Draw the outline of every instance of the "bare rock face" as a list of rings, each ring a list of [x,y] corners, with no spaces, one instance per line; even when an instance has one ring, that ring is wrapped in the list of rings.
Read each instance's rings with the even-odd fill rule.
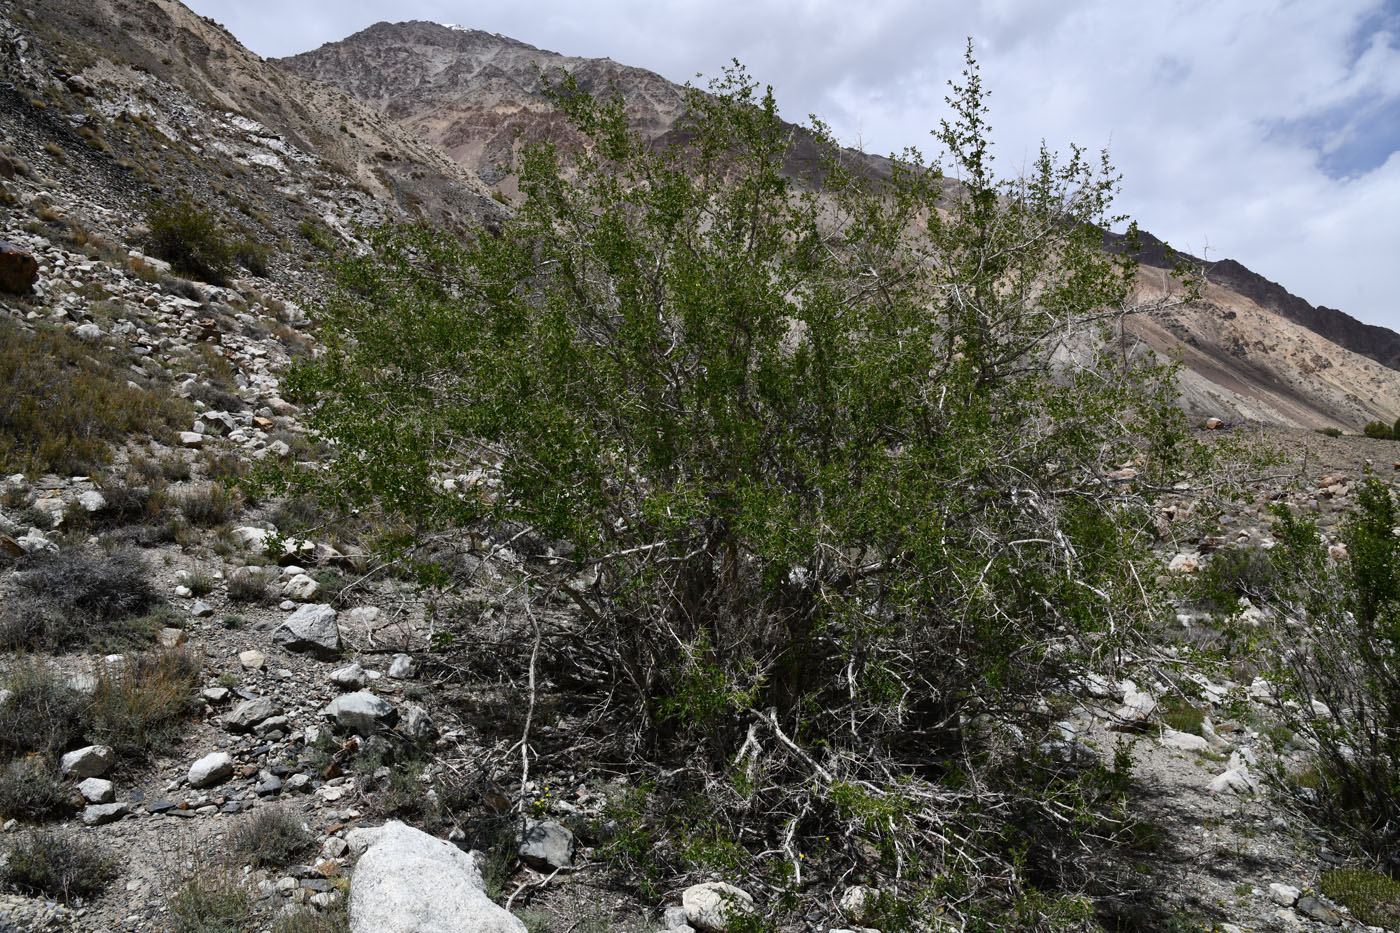
[[[0,290],[14,294],[28,294],[37,279],[38,273],[38,264],[30,253],[4,240],[0,240]]]
[[[524,924],[487,897],[480,871],[473,857],[449,843],[395,821],[374,830],[360,831],[356,843],[369,842],[352,875],[349,899],[350,933],[526,933]]]

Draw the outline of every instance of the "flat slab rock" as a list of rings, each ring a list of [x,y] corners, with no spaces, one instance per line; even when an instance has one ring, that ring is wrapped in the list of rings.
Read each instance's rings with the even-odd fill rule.
[[[351,877],[349,908],[351,933],[527,933],[524,924],[487,897],[480,872],[473,857],[449,843],[395,821],[373,830],[357,830],[351,848],[365,847]]]

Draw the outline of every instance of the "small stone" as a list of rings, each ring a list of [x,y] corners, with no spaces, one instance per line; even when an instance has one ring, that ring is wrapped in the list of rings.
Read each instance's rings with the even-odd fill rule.
[[[1284,907],[1291,907],[1298,902],[1301,893],[1298,888],[1281,883],[1276,882],[1269,885],[1269,893],[1273,902]]]
[[[1313,919],[1332,926],[1339,926],[1342,922],[1342,918],[1339,912],[1324,900],[1314,896],[1304,896],[1299,899],[1295,909],[1300,913]]]
[[[1207,739],[1201,736],[1165,728],[1158,741],[1163,746],[1189,751],[1208,751],[1211,746]]]
[[[213,607],[201,600],[197,600],[190,609],[191,615],[197,618],[206,618],[211,617],[214,613]]]
[[[401,653],[395,655],[388,670],[388,677],[396,679],[405,679],[412,678],[416,672],[416,663],[410,655]]]
[[[92,804],[105,804],[112,803],[115,799],[115,788],[111,781],[94,777],[85,779],[78,784],[78,790],[85,800]]]
[[[414,704],[405,704],[400,729],[410,739],[419,743],[431,742],[437,735],[437,730],[429,714],[422,708]]]
[[[103,745],[93,745],[65,754],[60,761],[60,773],[63,777],[79,778],[99,777],[109,771],[115,762],[115,753],[111,747]]]
[[[201,696],[210,703],[221,704],[225,702],[229,699],[231,692],[228,688],[222,687],[212,687],[201,690]]]
[[[336,836],[330,836],[323,845],[321,850],[323,858],[338,858],[342,857],[349,851],[349,847],[343,838]]]
[[[107,502],[102,493],[96,490],[89,490],[80,494],[77,501],[84,510],[89,513],[95,513],[100,511],[107,506]]]
[[[84,824],[90,826],[100,826],[115,822],[131,812],[130,803],[116,803],[99,804],[87,806],[83,811],[82,818]]]
[[[239,658],[241,666],[245,669],[250,670],[261,670],[265,665],[265,656],[262,652],[255,650],[247,650],[240,653]]]
[[[187,633],[182,629],[171,627],[164,627],[157,633],[157,641],[160,646],[166,648],[176,648],[186,643],[188,639]]]
[[[364,670],[359,663],[353,663],[347,666],[336,669],[329,676],[331,682],[342,689],[351,690],[359,690],[365,685],[366,679]]]
[[[182,447],[189,449],[198,449],[203,446],[205,438],[203,434],[191,431],[178,432],[178,440]]]
[[[176,586],[174,589],[174,595],[178,598],[190,598],[193,594],[192,590],[187,586],[182,584]]]
[[[290,776],[284,782],[284,789],[289,792],[298,793],[304,793],[310,790],[311,778],[308,774],[299,773]]]
[[[189,784],[196,788],[205,788],[219,784],[231,777],[234,772],[233,760],[230,755],[224,752],[214,752],[200,759],[191,766],[187,776]]]
[[[1220,418],[1212,417],[1205,420],[1204,427],[1208,430],[1219,430],[1224,426],[1224,422]]]
[[[269,772],[261,771],[259,774],[259,781],[253,791],[259,796],[269,796],[277,794],[281,792],[283,788],[283,781],[279,778]]]

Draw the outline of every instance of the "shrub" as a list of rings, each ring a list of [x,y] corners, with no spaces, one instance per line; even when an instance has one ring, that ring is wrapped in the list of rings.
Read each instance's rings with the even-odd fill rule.
[[[74,793],[71,787],[57,777],[53,763],[37,754],[11,760],[0,774],[0,817],[34,821],[69,815],[74,810]]]
[[[230,601],[252,603],[261,602],[268,597],[268,578],[258,567],[239,568],[228,575],[227,594]]]
[[[210,527],[222,524],[234,517],[240,504],[240,497],[236,490],[216,482],[186,492],[180,499],[180,508],[182,513],[189,522],[199,527]]]
[[[1268,552],[1254,543],[1219,548],[1187,584],[1189,596],[1200,605],[1219,614],[1230,615],[1238,610],[1240,598],[1247,598],[1255,604],[1270,599],[1275,573]]]
[[[120,550],[110,553],[89,548],[71,549],[33,559],[14,579],[15,593],[0,610],[0,641],[7,647],[27,646],[60,648],[83,644],[102,646],[150,640],[150,632],[129,624],[159,602],[142,559],[134,550]]]
[[[7,316],[0,316],[0,384],[6,387],[0,395],[0,462],[6,471],[51,472],[69,475],[95,472],[111,458],[112,444],[143,436],[155,436],[166,441],[174,428],[189,421],[189,409],[183,402],[158,389],[141,389],[128,385],[131,375],[117,357],[102,349],[88,346],[65,332],[47,329],[28,331]]]
[[[1363,434],[1367,437],[1379,439],[1395,439],[1395,434],[1392,426],[1380,421],[1373,421],[1366,424],[1363,430]]]
[[[803,877],[796,850],[826,853],[828,878],[856,870],[912,888],[946,874],[1014,876],[1023,858],[1059,885],[1091,832],[1067,832],[1059,806],[1090,815],[1101,804],[1078,774],[1034,753],[1051,720],[1037,703],[1156,604],[1133,570],[1153,532],[1145,487],[1106,480],[1098,466],[1137,462],[1147,483],[1170,482],[1197,455],[1165,366],[1121,349],[1105,323],[1130,305],[1134,265],[1101,249],[1116,177],[1106,162],[1042,152],[1026,180],[993,177],[980,78],[971,60],[950,121],[936,132],[961,180],[954,186],[912,152],[881,179],[851,169],[819,125],[804,145],[825,155],[804,190],[791,175],[795,136],[740,70],[688,98],[690,122],[665,151],[630,133],[621,100],[597,102],[564,79],[554,99],[589,140],[568,170],[551,145],[529,147],[521,163],[522,205],[498,230],[463,241],[422,228],[378,231],[364,254],[344,259],[320,316],[328,352],[297,364],[288,382],[335,455],[325,471],[284,469],[284,490],[320,489],[328,503],[388,512],[426,530],[514,529],[552,557],[531,563],[530,582],[573,601],[589,637],[546,627],[532,638],[563,683],[605,686],[613,714],[601,739],[643,772],[676,775],[670,794],[700,793],[727,840],[787,839],[779,868]],[[481,450],[500,460],[500,495],[444,489],[440,477],[466,471]],[[1075,360],[1056,356],[1066,344],[1085,348]]]
[[[283,867],[291,863],[314,844],[314,838],[303,824],[300,818],[288,810],[274,807],[259,809],[236,825],[230,836],[230,849],[237,857],[257,867]]]
[[[1328,437],[1335,438],[1341,437],[1343,433],[1340,429],[1333,427],[1316,428],[1314,432]]]
[[[1334,567],[1314,524],[1280,507],[1274,529],[1278,545],[1270,554],[1283,582],[1279,601],[1287,617],[1305,624],[1282,630],[1275,679],[1284,698],[1295,701],[1277,707],[1283,723],[1313,748],[1310,788],[1293,779],[1280,767],[1274,782],[1289,801],[1345,842],[1363,851],[1393,873],[1400,866],[1400,746],[1400,540],[1391,531],[1400,523],[1400,513],[1388,486],[1370,476],[1357,488],[1353,512],[1345,518],[1342,534],[1349,558],[1339,567]]]
[[[45,831],[39,831],[24,835],[11,851],[3,870],[5,882],[19,892],[33,896],[47,896],[64,903],[90,898],[102,892],[117,875],[115,860],[103,853],[98,844],[83,836]]]
[[[349,917],[343,898],[330,908],[322,911],[317,911],[310,908],[299,908],[279,914],[272,926],[272,933],[349,933]]]
[[[33,752],[52,758],[74,746],[84,737],[89,719],[90,699],[69,686],[52,670],[36,662],[22,662],[11,671],[5,683],[10,694],[0,705],[0,749],[7,757]]]
[[[226,284],[235,260],[235,244],[228,238],[228,224],[215,213],[205,210],[186,196],[173,201],[157,201],[148,206],[146,215],[151,237],[152,250],[158,257],[170,262],[176,272],[217,286]]]
[[[1321,874],[1319,886],[1321,893],[1335,902],[1346,907],[1357,920],[1369,926],[1393,929],[1400,927],[1400,882],[1381,873],[1365,869],[1350,868],[1325,871]]]
[[[152,752],[166,749],[173,745],[183,724],[197,708],[194,691],[199,671],[199,661],[185,649],[165,649],[158,651],[126,656],[123,663],[104,666],[99,671],[96,690],[92,698],[90,736],[93,741],[112,746],[122,761],[142,761]]]
[[[204,869],[193,874],[182,883],[170,901],[174,933],[244,933],[250,913],[250,900],[247,892],[229,872],[217,869]]]

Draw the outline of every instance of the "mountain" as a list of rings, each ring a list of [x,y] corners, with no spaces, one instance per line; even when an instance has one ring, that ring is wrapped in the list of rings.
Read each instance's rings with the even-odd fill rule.
[[[380,23],[339,41],[276,62],[292,73],[341,88],[444,151],[509,198],[517,195],[510,165],[521,144],[540,139],[565,140],[571,133],[542,96],[540,74],[565,68],[587,92],[620,91],[634,128],[656,141],[665,140],[684,112],[683,89],[652,72],[611,61],[567,56],[483,31],[426,22]],[[1362,323],[1336,310],[1314,307],[1230,259],[1202,264],[1212,285],[1202,301],[1136,320],[1127,329],[1147,346],[1183,360],[1182,399],[1193,414],[1302,427],[1341,427],[1357,431],[1370,420],[1393,421],[1400,413],[1400,334]],[[1141,238],[1139,256],[1147,289],[1174,260],[1160,241],[1148,235]],[[859,154],[871,171],[880,172],[887,160]]]
[[[70,121],[69,132],[86,125],[106,146],[82,161],[114,165],[136,185],[183,190],[205,203],[258,208],[273,216],[339,223],[422,215],[450,224],[473,223],[501,212],[478,177],[411,132],[344,92],[266,63],[218,25],[172,0],[49,0],[26,9],[16,9],[0,48],[0,70],[10,86],[10,112],[20,125],[45,122],[44,109],[27,104],[67,93],[65,81],[84,88],[84,106]],[[35,131],[64,133],[58,125]]]

